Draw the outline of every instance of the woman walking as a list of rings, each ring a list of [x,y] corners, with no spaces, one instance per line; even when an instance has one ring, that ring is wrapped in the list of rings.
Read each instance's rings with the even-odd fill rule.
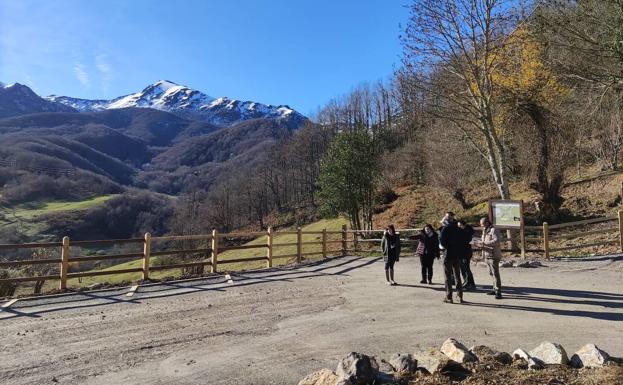
[[[386,283],[389,285],[398,285],[394,280],[394,264],[399,260],[400,250],[400,238],[393,225],[389,225],[385,231],[382,239],[381,246],[384,258],[385,266]]]
[[[427,224],[419,235],[419,242],[416,253],[420,258],[422,279],[419,283],[426,284],[424,283],[432,284],[433,268],[434,258],[440,259],[439,243],[439,239],[431,224]]]

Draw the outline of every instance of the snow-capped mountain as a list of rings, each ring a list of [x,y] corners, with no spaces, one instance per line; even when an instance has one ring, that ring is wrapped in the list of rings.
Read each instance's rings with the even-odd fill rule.
[[[160,80],[139,92],[109,100],[91,100],[52,95],[44,98],[51,101],[58,102],[82,112],[87,112],[134,107],[145,108],[152,108],[173,113],[182,117],[201,120],[219,126],[227,126],[240,121],[258,118],[282,119],[297,126],[306,120],[304,116],[285,105],[275,106],[249,101],[241,101],[224,97],[216,99],[201,92],[166,80]]]

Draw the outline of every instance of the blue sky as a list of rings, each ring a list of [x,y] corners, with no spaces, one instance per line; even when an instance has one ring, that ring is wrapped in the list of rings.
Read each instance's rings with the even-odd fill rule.
[[[28,85],[41,95],[56,94],[87,98],[110,98],[138,91],[159,79],[167,79],[202,91],[214,97],[225,96],[274,104],[288,104],[306,115],[335,96],[346,93],[357,84],[389,77],[400,60],[399,24],[405,24],[408,13],[405,0],[176,0],[55,0],[0,0],[0,81],[5,83],[20,82]]]

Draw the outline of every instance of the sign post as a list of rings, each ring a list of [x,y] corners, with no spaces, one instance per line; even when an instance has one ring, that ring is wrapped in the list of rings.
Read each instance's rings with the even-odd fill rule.
[[[524,223],[523,200],[489,200],[489,216],[493,225],[499,229],[516,230],[517,228],[520,232],[520,239],[521,257],[525,258],[525,228]]]

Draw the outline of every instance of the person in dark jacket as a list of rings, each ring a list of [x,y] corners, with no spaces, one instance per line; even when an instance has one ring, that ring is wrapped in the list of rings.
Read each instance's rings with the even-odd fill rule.
[[[463,250],[462,255],[460,260],[460,264],[461,274],[464,282],[463,289],[466,290],[472,290],[476,289],[476,287],[470,265],[471,259],[473,255],[473,252],[471,244],[474,234],[474,228],[462,220],[459,220],[457,223],[458,227],[462,230],[464,238],[463,241]]]
[[[446,295],[444,302],[449,303],[453,303],[453,293],[452,276],[455,280],[459,303],[463,303],[463,295],[460,270],[460,260],[463,248],[463,242],[464,236],[461,229],[457,225],[453,215],[447,214],[442,221],[443,228],[440,235],[440,244],[445,250],[445,254],[443,262],[444,266]]]
[[[382,252],[384,257],[386,281],[388,285],[397,285],[394,279],[394,265],[399,260],[401,245],[399,232],[397,234],[393,225],[389,225],[384,233],[381,243]]]
[[[419,235],[419,241],[416,253],[420,258],[422,279],[419,283],[425,283],[432,284],[433,268],[434,258],[440,259],[439,239],[431,224],[427,224],[423,229]]]

